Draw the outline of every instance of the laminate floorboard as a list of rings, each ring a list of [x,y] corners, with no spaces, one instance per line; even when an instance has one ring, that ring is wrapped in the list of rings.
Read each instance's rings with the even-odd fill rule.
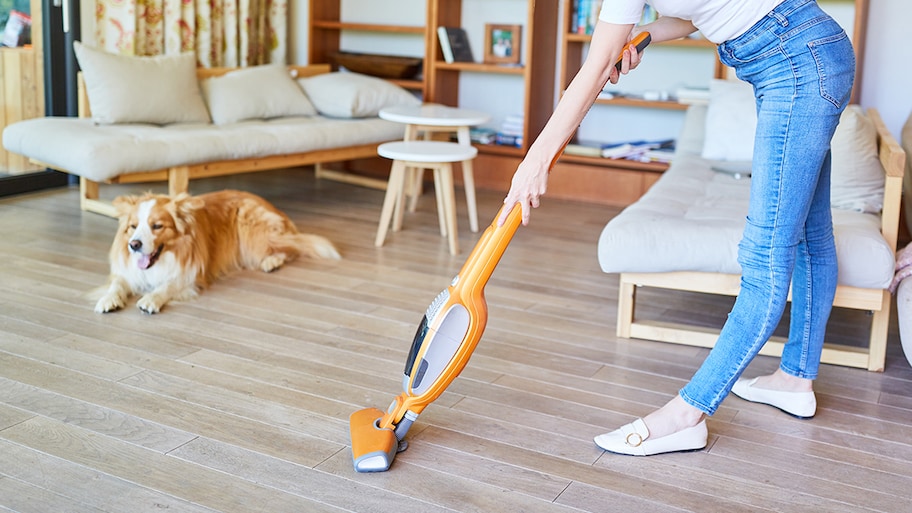
[[[0,199],[0,512],[371,512],[887,512],[906,512],[912,499],[912,371],[902,352],[894,313],[884,373],[824,365],[816,385],[819,407],[815,419],[806,422],[730,396],[709,421],[709,446],[700,452],[636,458],[603,453],[591,438],[660,407],[684,385],[707,354],[706,349],[615,337],[618,277],[600,272],[596,251],[599,232],[618,209],[546,198],[528,226],[519,229],[485,290],[490,314],[485,334],[464,372],[419,418],[408,434],[409,447],[384,474],[357,474],[352,466],[347,416],[364,407],[384,408],[400,390],[402,369],[417,324],[428,305],[459,270],[479,235],[468,230],[462,191],[457,191],[461,255],[452,256],[439,230],[432,192],[421,196],[417,212],[406,214],[402,232],[390,233],[383,248],[373,244],[384,192],[315,178],[311,169],[302,168],[200,180],[190,184],[194,193],[233,188],[259,193],[290,215],[302,231],[330,237],[344,257],[339,262],[296,261],[270,274],[246,270],[224,277],[193,301],[169,304],[157,315],[142,314],[132,300],[122,312],[95,314],[93,295],[107,280],[107,257],[117,221],[78,210],[78,191],[72,187]],[[695,321],[709,328],[721,326],[733,300],[694,293],[639,291],[638,316]],[[829,341],[845,344],[865,344],[870,315],[837,308],[830,323]],[[480,225],[483,230],[498,211],[503,193],[478,191]],[[162,184],[102,187],[103,199],[147,190],[165,192]],[[772,372],[778,360],[759,356],[744,375]]]

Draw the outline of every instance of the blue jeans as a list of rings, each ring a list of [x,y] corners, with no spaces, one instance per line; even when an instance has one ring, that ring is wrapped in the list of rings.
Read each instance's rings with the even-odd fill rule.
[[[779,368],[790,375],[814,380],[817,376],[825,331],[836,289],[837,266],[830,205],[830,142],[841,114],[850,97],[855,68],[854,51],[843,29],[817,6],[815,0],[786,0],[742,35],[719,46],[721,61],[735,69],[738,77],[754,85],[758,122],[753,155],[750,204],[738,258],[742,271],[741,290],[713,349],[680,395],[689,404],[712,415],[740,375],[770,337],[783,315],[791,283],[792,297],[790,330]]]

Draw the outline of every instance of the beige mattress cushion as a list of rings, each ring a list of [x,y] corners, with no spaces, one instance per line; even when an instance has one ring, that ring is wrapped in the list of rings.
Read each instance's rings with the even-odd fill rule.
[[[643,197],[609,222],[602,231],[598,245],[598,258],[603,272],[652,272],[695,271],[736,274],[741,273],[737,258],[737,247],[741,237],[747,213],[750,178],[735,179],[732,175],[713,171],[710,162],[696,155],[678,155],[671,167]],[[833,208],[834,225],[839,269],[838,282],[843,285],[865,288],[886,288],[892,279],[894,268],[894,254],[880,233],[879,215]]]
[[[3,145],[6,150],[43,162],[52,167],[96,181],[104,181],[126,173],[165,169],[175,166],[227,160],[283,155],[396,140],[403,137],[403,125],[376,118],[358,119],[334,119],[315,116],[256,120],[216,126],[211,124],[178,124],[162,126],[141,124],[96,125],[91,119],[54,117],[37,118],[9,125],[3,132]]]
[[[731,174],[714,171],[713,167],[727,167],[725,162],[708,160],[701,157],[707,122],[707,107],[693,106],[688,109],[677,144],[675,158],[670,167],[640,200],[629,206],[605,226],[598,242],[598,258],[603,272],[658,272],[691,271],[736,274],[741,272],[737,259],[737,249],[745,224],[749,198],[750,178],[736,178]],[[887,288],[894,274],[895,256],[880,231],[880,214],[844,208],[832,208],[839,267],[838,284],[863,288]],[[858,110],[848,109],[836,133],[854,127],[845,117],[857,115]],[[834,168],[845,163],[835,163],[836,158],[846,160],[844,153],[853,149],[834,148]],[[834,175],[834,188],[847,187],[835,181],[846,180],[847,170]]]

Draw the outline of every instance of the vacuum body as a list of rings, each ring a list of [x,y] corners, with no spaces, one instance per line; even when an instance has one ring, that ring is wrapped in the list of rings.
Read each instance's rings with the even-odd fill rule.
[[[484,296],[484,288],[521,221],[521,208],[515,206],[503,226],[497,226],[498,215],[482,235],[459,273],[454,278],[449,286],[438,295],[428,308],[419,324],[408,355],[403,376],[403,390],[393,401],[385,413],[375,407],[359,410],[351,415],[350,424],[354,469],[359,472],[375,472],[388,470],[397,452],[406,448],[405,436],[412,424],[427,405],[434,401],[462,371],[483,334],[487,319],[487,307]]]

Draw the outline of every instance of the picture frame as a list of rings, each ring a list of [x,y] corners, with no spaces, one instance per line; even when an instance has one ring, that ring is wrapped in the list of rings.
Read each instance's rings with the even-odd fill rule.
[[[485,31],[484,54],[484,63],[497,64],[520,64],[521,52],[521,33],[522,25],[500,24],[485,24]]]

